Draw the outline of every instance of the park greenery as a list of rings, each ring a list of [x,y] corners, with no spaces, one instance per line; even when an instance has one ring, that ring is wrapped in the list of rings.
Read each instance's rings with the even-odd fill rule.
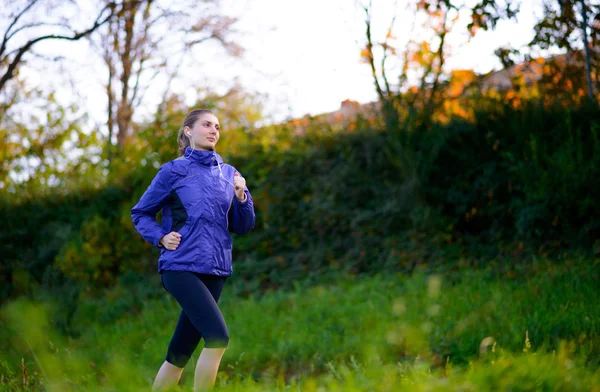
[[[429,390],[600,391],[600,306],[597,300],[600,263],[600,126],[598,54],[585,48],[598,46],[600,7],[581,1],[549,2],[530,48],[563,48],[566,54],[544,58],[524,56],[513,48],[498,49],[506,69],[482,76],[467,70],[445,72],[445,36],[450,32],[453,12],[466,6],[458,1],[415,1],[415,10],[431,16],[436,45],[412,45],[402,52],[407,64],[398,76],[385,66],[385,57],[401,55],[390,34],[379,45],[372,35],[371,4],[364,6],[366,38],[361,56],[372,69],[379,102],[366,105],[346,103],[351,110],[268,124],[259,98],[236,85],[224,94],[200,88],[193,106],[173,92],[143,121],[132,121],[138,96],[130,91],[137,72],[147,72],[147,49],[160,47],[160,39],[151,39],[154,10],[152,1],[125,1],[104,5],[90,28],[73,29],[71,38],[97,40],[110,70],[106,132],[93,129],[78,105],[62,103],[53,92],[31,87],[17,71],[32,47],[22,46],[21,58],[1,47],[0,171],[0,390],[15,391],[147,391],[164,355],[180,308],[162,288],[156,271],[158,250],[143,241],[132,225],[130,211],[163,163],[177,157],[177,134],[188,111],[198,107],[214,109],[224,130],[217,151],[243,174],[255,201],[256,224],[252,233],[234,238],[234,274],[227,282],[221,305],[232,336],[216,384],[223,391],[350,391]],[[519,14],[512,2],[481,1],[472,10],[471,34]],[[226,38],[235,21],[209,19],[185,34],[206,34],[189,43],[191,47],[215,39],[236,56],[242,50]],[[180,388],[191,389],[194,359],[184,373]],[[418,83],[402,88],[417,70]],[[10,26],[4,43],[17,33]],[[124,57],[122,47],[137,48]],[[577,44],[583,30],[586,47]],[[498,74],[509,84],[497,84]]]

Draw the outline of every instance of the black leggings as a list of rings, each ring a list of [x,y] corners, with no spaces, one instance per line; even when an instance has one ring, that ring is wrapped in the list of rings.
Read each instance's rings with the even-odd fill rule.
[[[182,308],[178,322],[168,348],[166,360],[177,367],[184,368],[202,338],[204,338],[206,348],[227,348],[229,337],[227,327],[221,312],[217,304],[226,278],[210,275],[206,275],[184,271],[171,271],[167,270],[162,272],[161,277],[164,288],[175,298]]]

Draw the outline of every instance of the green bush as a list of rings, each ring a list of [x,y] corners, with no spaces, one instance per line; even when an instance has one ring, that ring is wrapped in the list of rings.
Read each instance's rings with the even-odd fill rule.
[[[319,283],[336,277],[391,271],[410,272],[422,265],[452,268],[463,260],[499,258],[512,262],[531,255],[556,256],[566,252],[598,253],[600,249],[600,205],[596,189],[600,188],[600,142],[597,137],[600,112],[597,107],[547,107],[525,100],[520,107],[482,99],[474,105],[474,121],[458,119],[426,129],[397,129],[383,132],[364,121],[357,121],[355,130],[336,131],[318,121],[306,122],[303,135],[295,135],[294,125],[269,127],[255,134],[237,130],[224,136],[222,154],[243,173],[254,196],[258,222],[251,234],[234,239],[235,273],[244,280],[247,292],[293,286],[296,281]],[[0,265],[0,298],[31,292],[36,285],[54,286],[82,284],[92,291],[118,284],[118,277],[126,271],[155,273],[157,250],[145,243],[133,228],[128,212],[149,184],[161,162],[175,157],[173,138],[181,117],[173,115],[158,133],[153,122],[140,133],[140,144],[130,146],[130,160],[115,161],[106,188],[28,201],[1,202],[0,211],[1,238],[3,261]],[[240,143],[228,147],[227,137]]]

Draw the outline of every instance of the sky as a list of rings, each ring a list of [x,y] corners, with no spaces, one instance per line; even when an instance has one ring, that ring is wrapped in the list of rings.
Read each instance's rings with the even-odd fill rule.
[[[355,0],[314,0],[292,1],[270,0],[246,0],[245,7],[239,8],[240,0],[225,2],[223,9],[239,16],[240,22],[238,27],[245,32],[243,43],[248,49],[244,64],[231,67],[232,73],[238,73],[243,83],[274,95],[284,101],[276,109],[279,113],[294,117],[337,110],[343,100],[349,99],[364,103],[376,100],[376,93],[369,65],[360,61],[360,53],[365,41],[363,13],[357,9]],[[465,14],[449,39],[451,55],[447,63],[447,69],[472,69],[481,74],[501,67],[493,51],[503,45],[510,44],[515,47],[523,46],[532,38],[535,12],[539,12],[539,2],[535,0],[523,0],[518,22],[501,22],[495,31],[489,32],[480,31],[469,43],[465,26],[468,21]],[[403,0],[395,10],[393,0],[373,0],[373,37],[382,39],[394,13],[398,14],[395,31],[399,41],[417,37],[411,33],[411,14],[402,7]],[[248,65],[268,75],[262,78],[259,72],[248,72]]]
[[[363,15],[353,0],[221,0],[221,12],[239,18],[233,38],[245,48],[245,54],[239,58],[228,57],[216,44],[198,46],[181,77],[172,84],[173,91],[184,95],[190,105],[196,100],[196,90],[189,86],[204,86],[223,91],[236,82],[247,90],[264,96],[266,113],[272,122],[338,110],[343,100],[349,99],[364,103],[377,100],[370,67],[360,60],[360,52],[365,43]],[[106,97],[103,89],[106,73],[97,55],[92,54],[88,44],[83,42],[56,42],[43,48],[49,53],[59,53],[67,58],[77,56],[77,62],[59,62],[54,70],[44,67],[48,74],[39,70],[23,71],[32,84],[55,83],[59,97],[78,101],[98,124],[103,124],[106,114]],[[451,50],[445,69],[472,69],[479,73],[485,73],[501,67],[494,53],[495,48],[508,44],[518,48],[525,45],[532,37],[535,13],[540,13],[539,0],[523,0],[518,21],[500,22],[495,30],[488,32],[481,31],[470,41],[465,26],[469,19],[463,14],[448,40]],[[419,30],[420,21],[413,26],[411,15],[404,7],[405,1],[399,0],[396,8],[393,0],[373,0],[373,35],[375,40],[382,40],[393,14],[397,15],[395,34],[401,48],[409,38],[427,39],[427,34]],[[137,120],[147,118],[160,102],[165,78],[160,75],[153,81],[144,103],[136,113]],[[68,73],[71,85],[65,87],[61,77],[47,78],[53,73]]]

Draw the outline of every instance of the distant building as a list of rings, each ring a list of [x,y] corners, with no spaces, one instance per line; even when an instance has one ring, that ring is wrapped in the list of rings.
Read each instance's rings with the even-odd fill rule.
[[[480,75],[471,70],[453,70],[448,79],[441,84],[447,100],[451,101],[459,98],[472,96],[474,91],[486,93],[492,91],[504,93],[511,91],[535,86],[539,83],[546,83],[553,86],[555,90],[561,90],[569,94],[576,94],[583,96],[587,90],[584,86],[575,87],[571,80],[566,80],[563,70],[568,70],[582,80],[578,84],[583,83],[585,66],[583,52],[579,51],[545,58],[536,58],[495,71]],[[379,101],[362,104],[354,100],[347,99],[342,101],[339,110],[314,116],[308,116],[290,121],[295,127],[295,134],[300,135],[304,134],[309,123],[314,124],[321,121],[331,126],[346,127],[350,126],[358,115],[366,119],[375,118],[380,106]],[[460,109],[455,107],[454,112],[460,112]],[[597,48],[598,54],[600,54],[600,48]],[[598,84],[597,80],[593,81]]]

